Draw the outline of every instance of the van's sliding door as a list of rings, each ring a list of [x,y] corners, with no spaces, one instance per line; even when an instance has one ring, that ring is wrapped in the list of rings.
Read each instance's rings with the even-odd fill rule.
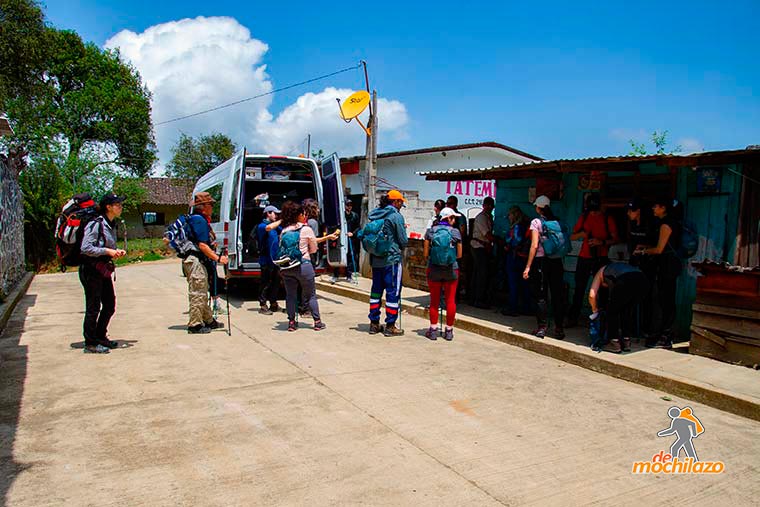
[[[322,201],[321,205],[324,226],[328,234],[340,228],[340,236],[336,241],[327,241],[327,259],[330,266],[335,267],[346,267],[348,252],[348,240],[346,228],[344,195],[340,169],[339,158],[335,152],[321,161]]]
[[[229,256],[229,269],[238,269],[243,260],[243,248],[244,248],[241,228],[242,224],[243,190],[245,186],[245,161],[246,151],[244,147],[233,156],[234,164],[229,176],[230,192],[228,201],[229,205],[225,211],[229,214],[225,217],[221,217],[225,220],[225,233],[228,240]]]

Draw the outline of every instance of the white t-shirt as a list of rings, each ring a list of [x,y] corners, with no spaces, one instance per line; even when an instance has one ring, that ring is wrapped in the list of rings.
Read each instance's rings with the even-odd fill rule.
[[[540,218],[536,218],[531,221],[529,229],[531,231],[536,230],[539,234],[539,239],[537,251],[535,257],[545,257],[545,252],[542,244],[542,240],[541,235],[543,231],[543,226]]]

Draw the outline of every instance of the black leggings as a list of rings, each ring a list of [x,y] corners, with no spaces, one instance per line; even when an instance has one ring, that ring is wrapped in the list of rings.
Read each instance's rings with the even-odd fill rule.
[[[103,277],[90,263],[83,263],[79,268],[78,272],[80,281],[84,289],[86,306],[83,327],[83,333],[86,346],[95,345],[107,338],[107,329],[109,322],[115,311],[115,296],[112,277]]]
[[[529,282],[536,309],[537,323],[539,327],[546,327],[548,316],[548,296],[550,292],[555,327],[562,329],[565,303],[564,288],[564,269],[562,259],[558,259],[543,257],[536,257],[531,265]]]
[[[624,337],[632,337],[636,326],[635,316],[637,305],[643,301],[649,292],[649,283],[645,275],[639,271],[621,275],[606,291],[608,296],[602,301],[602,306],[606,311],[606,322],[607,338],[602,345],[608,341],[619,338],[621,329]]]

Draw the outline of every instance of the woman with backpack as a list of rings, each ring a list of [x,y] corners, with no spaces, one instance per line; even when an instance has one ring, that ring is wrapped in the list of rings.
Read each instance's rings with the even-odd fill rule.
[[[682,264],[678,254],[681,243],[682,225],[676,212],[681,206],[678,201],[664,198],[655,199],[652,209],[656,220],[657,244],[651,247],[640,247],[635,253],[649,256],[656,268],[655,282],[657,294],[657,302],[655,306],[659,307],[660,318],[655,320],[652,333],[644,344],[649,347],[672,348],[672,329],[675,322],[676,312],[676,289],[677,281],[682,269]]]
[[[509,293],[508,304],[502,311],[503,315],[512,316],[527,315],[531,313],[532,298],[529,284],[522,276],[525,269],[530,247],[529,220],[518,206],[512,206],[508,213],[510,226],[506,236],[506,269]]]
[[[321,320],[316,295],[314,267],[310,255],[317,251],[317,239],[313,230],[309,226],[305,225],[306,217],[303,207],[299,204],[292,201],[286,201],[282,207],[281,218],[282,230],[278,254],[280,258],[289,257],[290,263],[280,267],[286,291],[286,306],[288,317],[288,331],[293,332],[297,330],[296,314],[299,288],[302,292],[303,304],[308,307],[314,320],[313,328],[317,331],[324,329],[325,325]]]
[[[440,220],[426,231],[424,241],[424,255],[428,260],[427,276],[430,293],[430,302],[429,315],[430,325],[424,336],[433,341],[437,338],[438,313],[441,294],[443,292],[446,310],[446,328],[442,338],[448,341],[453,340],[453,326],[456,314],[456,293],[459,269],[457,259],[462,258],[462,239],[460,231],[456,227],[457,217],[462,216],[450,208],[446,207],[440,211]]]
[[[126,198],[107,193],[100,201],[100,214],[88,222],[84,230],[80,249],[82,261],[78,271],[79,278],[85,292],[85,315],[83,325],[83,332],[85,344],[84,353],[108,353],[119,345],[116,341],[108,339],[107,334],[108,325],[115,311],[115,295],[112,277],[115,269],[113,260],[124,256],[127,252],[117,247],[116,227],[115,220],[122,214],[122,203]]]
[[[555,326],[554,337],[558,339],[564,339],[565,335],[563,327],[564,305],[564,271],[562,257],[550,257],[546,255],[544,245],[550,239],[545,231],[551,222],[557,222],[556,229],[560,229],[558,220],[550,208],[550,200],[547,196],[543,195],[537,198],[534,205],[539,217],[532,220],[530,224],[531,244],[525,268],[523,272],[523,279],[529,280],[536,310],[537,328],[533,333],[537,338],[544,338],[547,332],[548,296],[550,291]],[[556,247],[560,248],[567,245],[552,245],[552,248]],[[567,237],[562,239],[567,242]]]

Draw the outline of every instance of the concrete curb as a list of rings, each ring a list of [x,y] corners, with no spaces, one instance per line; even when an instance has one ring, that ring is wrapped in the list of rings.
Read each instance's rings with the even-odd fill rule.
[[[691,382],[668,376],[659,371],[637,368],[606,359],[600,355],[592,355],[563,347],[546,340],[538,340],[529,335],[515,331],[509,331],[489,326],[484,321],[465,316],[457,315],[456,327],[489,338],[512,345],[600,373],[662,391],[744,417],[760,421],[760,403],[750,398],[746,398],[699,382]],[[364,302],[368,302],[369,295],[358,289],[316,281],[318,289],[334,294]],[[418,317],[427,318],[428,314],[426,307],[405,303],[402,298],[402,311]]]
[[[24,276],[11,293],[4,303],[0,307],[0,332],[1,334],[11,316],[13,311],[21,298],[25,295],[34,277],[34,273],[30,272],[26,272]]]

